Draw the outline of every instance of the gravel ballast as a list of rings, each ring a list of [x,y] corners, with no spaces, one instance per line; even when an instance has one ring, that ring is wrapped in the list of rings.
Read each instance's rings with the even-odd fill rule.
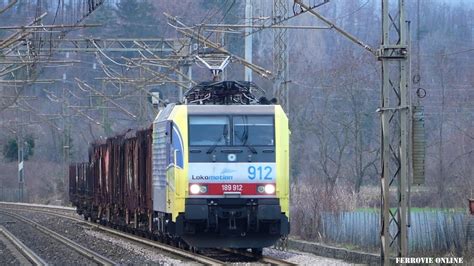
[[[79,254],[75,251],[54,239],[39,231],[28,224],[26,224],[2,213],[0,213],[0,223],[12,234],[27,246],[40,257],[49,264],[61,265],[70,264],[80,264],[84,265],[86,264],[91,265],[93,262]]]
[[[0,240],[0,265],[19,265],[20,263],[20,262],[11,252],[3,242],[5,239],[3,238],[1,239]]]
[[[186,262],[175,258],[169,254],[163,253],[159,250],[147,247],[145,245],[137,244],[131,241],[101,232],[96,231],[86,224],[77,222],[69,219],[43,213],[34,212],[30,212],[22,210],[18,213],[72,240],[77,243],[86,247],[120,264],[149,265],[171,265],[182,264]],[[76,218],[80,218],[78,215]]]
[[[283,251],[271,248],[265,248],[263,251],[263,255],[284,260],[290,262],[300,265],[342,265],[340,266],[347,265],[355,265],[341,260],[335,259],[318,256],[311,254],[302,252],[294,251]]]

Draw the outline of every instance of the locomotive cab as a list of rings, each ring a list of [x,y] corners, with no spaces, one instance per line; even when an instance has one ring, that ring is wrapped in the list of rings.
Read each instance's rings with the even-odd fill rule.
[[[280,142],[276,140],[276,134],[281,141],[281,132],[276,132],[275,120],[282,117],[275,117],[275,109],[280,106],[264,105],[249,106],[235,105],[190,105],[188,109],[188,191],[185,203],[185,211],[178,216],[176,225],[177,233],[192,246],[206,247],[259,248],[274,244],[280,237],[288,234],[289,228],[287,212],[281,210],[280,200],[288,185],[287,176],[277,181],[277,176],[284,175],[283,165],[277,166],[277,149],[282,147]]]

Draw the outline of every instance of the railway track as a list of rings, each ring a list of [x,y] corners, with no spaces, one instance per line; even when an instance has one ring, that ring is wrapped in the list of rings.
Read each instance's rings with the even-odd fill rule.
[[[259,258],[258,257],[258,262],[259,262],[272,265],[298,265],[284,260],[271,257],[267,256],[263,256]],[[250,258],[254,258],[255,257],[252,253],[229,249],[225,249],[225,251],[236,254],[246,256]]]
[[[24,264],[28,262],[32,264],[33,265],[37,265],[41,266],[43,265],[47,265],[47,263],[33,251],[30,249],[17,238],[3,226],[0,226],[0,241],[4,242],[8,245],[9,242],[16,250],[19,254],[18,254],[21,258],[16,257],[18,258],[20,264]]]
[[[13,204],[7,203],[0,203],[0,206],[13,207],[52,215],[75,221],[80,224],[84,224],[98,231],[101,231],[114,236],[150,247],[165,251],[174,255],[207,265],[220,265],[232,262],[255,262],[274,265],[297,265],[287,261],[266,256],[256,257],[251,253],[227,249],[208,249],[204,250],[205,254],[201,254],[193,252],[142,237],[120,231],[81,219],[74,217],[75,208],[61,207],[57,208],[49,206],[43,209],[42,205],[28,205],[17,203]]]
[[[87,248],[51,230],[37,223],[27,219],[20,215],[3,210],[0,210],[0,214],[6,215],[19,221],[29,225],[42,233],[47,236],[54,239],[58,242],[71,249],[78,253],[92,262],[101,265],[113,265],[117,264],[113,261]]]

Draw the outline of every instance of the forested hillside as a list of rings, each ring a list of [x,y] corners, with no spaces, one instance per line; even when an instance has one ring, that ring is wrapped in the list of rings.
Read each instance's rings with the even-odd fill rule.
[[[164,77],[177,81],[179,76],[168,61],[153,61],[153,55],[133,52],[105,52],[96,47],[97,51],[79,52],[54,52],[48,60],[64,61],[64,63],[39,63],[29,71],[23,68],[7,72],[0,64],[0,144],[3,151],[0,166],[0,188],[9,190],[17,187],[17,167],[14,150],[17,130],[21,127],[25,135],[31,138],[31,152],[25,165],[26,185],[30,201],[41,202],[66,199],[65,166],[67,162],[87,160],[88,143],[134,128],[148,127],[156,114],[147,92],[158,89],[170,103],[178,100],[178,85]],[[301,202],[294,210],[295,218],[307,211],[342,210],[378,206],[380,189],[380,119],[376,110],[380,105],[381,76],[380,64],[373,55],[329,29],[289,29],[289,110],[291,137],[293,202]],[[411,21],[411,45],[410,50],[412,82],[411,87],[413,104],[424,106],[426,131],[426,184],[413,188],[412,203],[418,207],[466,207],[466,198],[474,197],[474,65],[474,5],[471,1],[407,0],[407,19]],[[81,23],[99,25],[76,29],[67,33],[65,38],[116,39],[122,38],[135,39],[184,38],[163,14],[168,13],[214,42],[222,44],[231,53],[244,57],[243,30],[210,31],[201,24],[245,24],[245,1],[186,1],[108,0]],[[380,1],[371,0],[332,1],[318,8],[319,12],[373,47],[379,47],[381,35]],[[25,25],[31,22],[37,13],[48,12],[43,24],[57,24],[68,20],[57,10],[78,8],[71,1],[60,7],[53,1],[42,1],[39,9],[36,1],[21,1],[0,16],[0,26]],[[271,29],[262,29],[253,34],[253,63],[271,71],[273,67],[272,54],[273,42]],[[272,0],[255,1],[252,18],[255,24],[268,22],[271,18]],[[287,25],[325,26],[313,16],[305,13],[287,21]],[[244,67],[234,60],[225,72],[227,79],[244,80]],[[199,63],[192,62],[192,79],[196,82],[210,79],[210,73]],[[254,73],[254,81],[272,96],[272,81]],[[1,82],[26,78],[47,81],[11,86]],[[0,40],[9,37],[16,30],[0,29]],[[420,98],[415,92],[420,88],[427,93]],[[47,50],[49,44],[45,40],[40,47]],[[194,49],[205,49],[197,42]],[[0,53],[0,61],[9,59]],[[4,6],[10,1],[2,0],[0,6]]]

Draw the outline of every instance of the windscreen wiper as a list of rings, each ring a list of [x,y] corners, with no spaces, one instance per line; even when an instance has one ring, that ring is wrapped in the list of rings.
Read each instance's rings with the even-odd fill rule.
[[[253,154],[257,154],[257,150],[250,144],[243,144],[250,149]]]
[[[215,149],[224,135],[221,135],[208,150],[206,153],[209,154],[211,154]]]
[[[228,129],[227,125],[224,125],[223,131],[222,134],[213,144],[208,150],[206,153],[209,154],[211,154],[214,150],[221,140],[223,138],[227,137],[228,135]],[[227,142],[226,140],[225,142]]]
[[[243,119],[245,124],[244,129],[244,133],[242,139],[241,137],[242,144],[248,148],[253,154],[257,154],[257,152],[255,148],[249,143],[247,143],[249,134],[248,123],[248,119],[245,115]]]
[[[247,143],[248,138],[248,134],[246,133],[245,132],[243,138],[238,137],[240,138],[239,139],[243,142],[241,143],[248,148],[253,154],[257,154],[257,151],[251,144]]]

